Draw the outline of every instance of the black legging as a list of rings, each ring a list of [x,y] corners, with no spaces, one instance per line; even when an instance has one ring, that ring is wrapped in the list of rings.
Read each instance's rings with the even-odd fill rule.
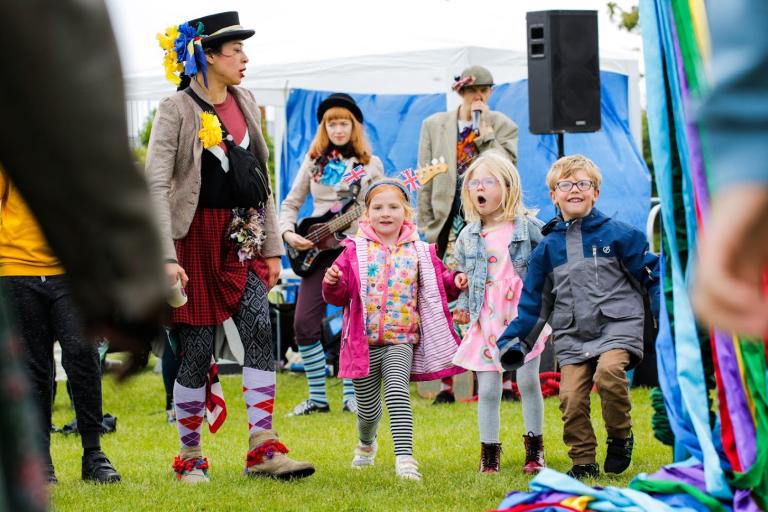
[[[245,289],[238,312],[232,316],[244,347],[244,367],[268,371],[274,371],[274,361],[266,284],[252,271],[249,271]],[[213,352],[216,326],[193,326],[185,324],[175,326],[181,348],[182,359],[177,378],[178,383],[188,388],[199,388],[205,385]]]
[[[39,410],[40,433],[46,452],[50,458],[50,434],[52,410],[54,370],[53,345],[57,339],[62,347],[62,364],[66,372],[71,387],[77,422],[83,448],[88,449],[98,448],[102,419],[102,397],[100,361],[96,346],[83,336],[81,320],[71,296],[65,275],[44,277],[23,276],[2,278],[9,291],[15,306],[16,320],[25,348],[25,360],[32,385],[32,392]]]

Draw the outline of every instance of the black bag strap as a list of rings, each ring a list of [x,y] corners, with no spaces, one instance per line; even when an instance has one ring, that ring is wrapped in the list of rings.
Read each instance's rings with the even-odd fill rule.
[[[221,126],[222,130],[222,137],[226,145],[229,147],[230,143],[234,145],[234,143],[229,137],[229,133],[224,124],[218,116],[215,111],[210,104],[207,103],[194,92],[190,86],[183,90],[187,94],[200,106],[203,111],[211,114],[217,117]]]

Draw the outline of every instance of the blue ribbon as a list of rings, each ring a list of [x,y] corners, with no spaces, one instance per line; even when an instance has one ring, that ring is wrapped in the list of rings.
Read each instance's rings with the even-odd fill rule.
[[[199,38],[203,31],[203,24],[199,22],[196,28],[192,27],[189,23],[179,24],[179,36],[174,43],[174,48],[177,54],[178,62],[184,63],[184,73],[188,76],[194,76],[198,73],[202,73],[206,87],[208,86],[207,79],[207,63],[201,41]]]

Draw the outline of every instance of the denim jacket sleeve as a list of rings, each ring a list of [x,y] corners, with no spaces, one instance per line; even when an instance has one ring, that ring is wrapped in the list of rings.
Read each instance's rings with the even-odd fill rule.
[[[454,245],[454,256],[459,266],[459,270],[466,273],[466,228],[459,235]],[[457,302],[456,309],[469,311],[469,301],[468,292],[470,288],[468,286],[467,289],[461,291]]]

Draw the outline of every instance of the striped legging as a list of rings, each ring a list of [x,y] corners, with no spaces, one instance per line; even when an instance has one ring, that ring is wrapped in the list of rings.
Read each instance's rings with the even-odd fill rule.
[[[371,444],[375,440],[377,429],[382,413],[381,398],[381,381],[384,381],[384,398],[390,418],[390,426],[395,449],[395,455],[413,455],[413,416],[411,406],[409,384],[413,353],[413,345],[400,345],[370,346],[370,371],[368,376],[353,380],[358,407],[358,428],[360,439],[364,444]]]

